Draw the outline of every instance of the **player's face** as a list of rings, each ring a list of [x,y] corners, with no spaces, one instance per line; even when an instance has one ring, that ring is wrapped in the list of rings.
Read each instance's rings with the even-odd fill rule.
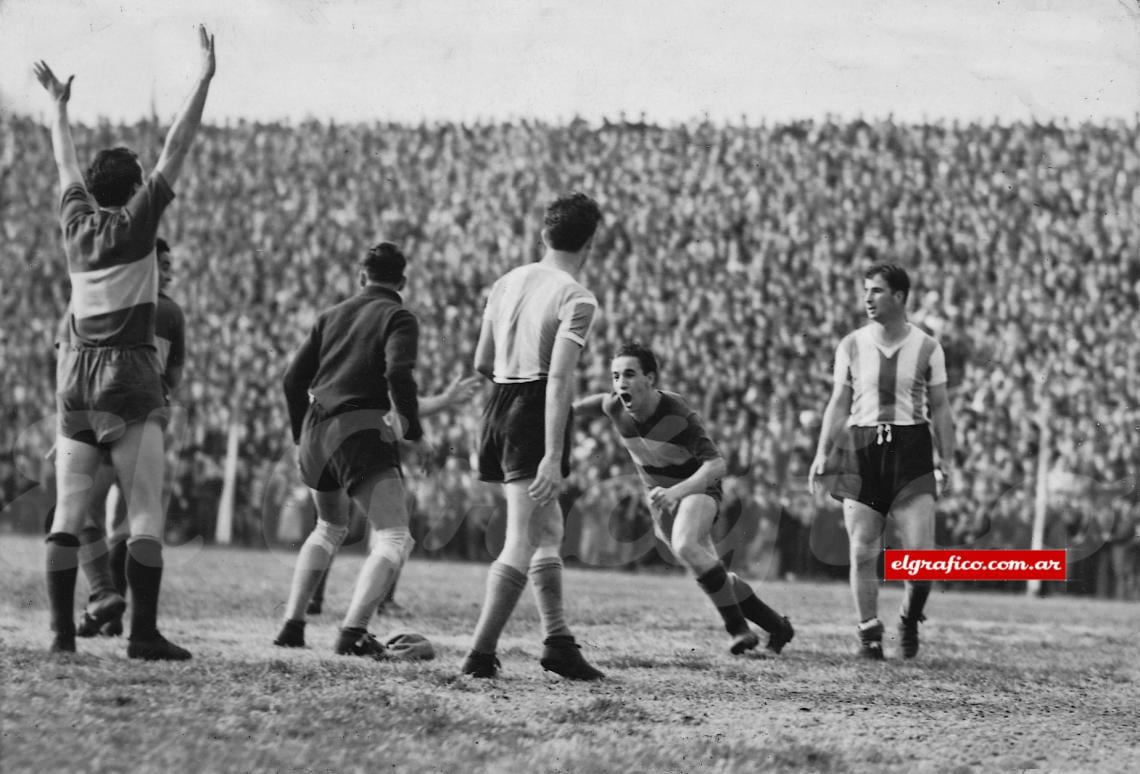
[[[632,356],[622,356],[615,358],[612,362],[612,381],[613,389],[627,410],[636,413],[648,406],[655,389],[655,376],[651,376],[644,373],[639,360]]]
[[[881,274],[864,280],[864,306],[868,318],[876,322],[886,323],[894,320],[903,312],[902,293],[892,292],[885,278]]]
[[[158,258],[158,262],[160,289],[165,291],[172,281],[174,275],[170,253],[159,253]]]

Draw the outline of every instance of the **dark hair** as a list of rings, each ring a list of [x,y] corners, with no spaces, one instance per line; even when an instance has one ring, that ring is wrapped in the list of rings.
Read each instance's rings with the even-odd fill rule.
[[[547,207],[544,220],[549,246],[556,250],[575,253],[580,251],[593,236],[602,218],[600,207],[593,199],[582,193],[574,193],[558,198]]]
[[[871,279],[877,276],[882,276],[892,292],[902,292],[906,301],[909,295],[911,285],[909,277],[906,271],[896,264],[882,263],[871,267],[864,273],[864,279]]]
[[[142,184],[142,171],[136,154],[125,146],[99,151],[86,172],[86,185],[89,192],[100,206],[117,207],[127,204],[136,187]]]
[[[633,357],[637,359],[642,370],[646,375],[659,372],[658,361],[651,349],[639,342],[633,341],[622,345],[614,356],[615,359],[619,357]]]
[[[168,254],[171,252],[170,247],[166,240],[158,236],[155,243],[155,250],[156,254]]]
[[[361,267],[366,273],[370,281],[384,283],[397,284],[403,280],[407,261],[403,253],[395,244],[388,242],[380,242],[370,248],[361,263]]]

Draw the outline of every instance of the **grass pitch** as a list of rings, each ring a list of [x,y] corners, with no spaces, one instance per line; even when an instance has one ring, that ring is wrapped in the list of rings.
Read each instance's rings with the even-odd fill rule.
[[[481,602],[485,566],[411,561],[397,593],[410,614],[373,622],[377,635],[408,628],[430,636],[440,656],[433,662],[388,664],[331,655],[332,642],[361,558],[345,555],[335,564],[324,614],[311,620],[304,652],[272,647],[294,557],[278,552],[184,548],[168,549],[160,626],[173,640],[193,650],[195,660],[177,665],[128,662],[123,639],[80,640],[77,656],[50,656],[40,539],[4,535],[0,576],[0,672],[3,682],[0,767],[4,772],[111,771],[261,772],[646,772],[1047,771],[1132,772],[1140,770],[1140,609],[1136,605],[1061,597],[1033,600],[1011,595],[935,591],[919,659],[903,662],[891,638],[883,665],[856,661],[849,596],[844,584],[757,584],[763,597],[794,620],[798,636],[779,658],[732,658],[712,607],[685,576],[567,570],[569,619],[588,658],[610,675],[600,684],[574,684],[541,671],[537,614],[528,594],[501,642],[502,677],[486,682],[457,676]],[[880,601],[884,620],[892,624],[901,591],[887,586]]]

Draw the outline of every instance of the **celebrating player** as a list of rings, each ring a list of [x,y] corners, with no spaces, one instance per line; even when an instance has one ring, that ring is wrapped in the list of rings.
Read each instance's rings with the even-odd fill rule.
[[[46,547],[46,573],[55,651],[74,652],[76,631],[72,612],[80,546],[78,535],[89,513],[90,482],[107,450],[124,493],[130,530],[125,575],[133,597],[128,657],[153,660],[186,660],[191,653],[165,639],[157,629],[157,611],[163,564],[162,541],[166,519],[162,508],[164,393],[155,342],[155,319],[159,281],[154,243],[160,217],[174,195],[172,190],[199,125],[215,67],[214,39],[201,25],[198,29],[201,64],[197,83],[168,133],[156,167],[146,179],[136,154],[123,147],[100,151],[83,178],[69,128],[68,105],[73,77],[62,84],[44,61],[35,64],[36,77],[54,101],[51,136],[61,186],[60,219],[72,288],[69,345],[60,355],[57,370],[56,509]]]
[[[859,623],[860,656],[882,661],[883,625],[877,616],[878,583],[876,566],[886,517],[894,518],[905,549],[933,549],[938,469],[944,494],[948,490],[954,447],[953,421],[947,395],[945,358],[939,342],[907,322],[906,305],[910,287],[909,275],[899,266],[884,264],[872,267],[864,275],[864,305],[870,323],[847,335],[840,343],[835,356],[833,391],[825,410],[817,451],[809,473],[809,489],[814,493],[825,475],[832,479],[831,495],[843,502],[844,519],[850,542],[850,581]],[[919,652],[919,626],[931,583],[907,581],[899,628],[902,656],[912,658]],[[931,421],[942,467],[935,468]],[[834,451],[839,464],[830,464]]]
[[[402,439],[419,445],[422,459],[431,458],[424,444],[414,374],[418,351],[419,321],[404,305],[399,292],[405,287],[406,258],[396,245],[384,241],[369,249],[359,266],[360,293],[322,313],[286,373],[284,384],[302,481],[310,490],[317,512],[318,523],[301,548],[285,613],[285,621],[274,643],[284,647],[304,647],[305,611],[313,592],[348,531],[348,500],[371,524],[370,553],[363,564],[333,652],[382,660],[391,654],[367,629],[369,618],[394,584],[413,547],[397,442]]]
[[[721,479],[727,470],[724,458],[705,430],[697,414],[677,394],[660,390],[657,358],[651,350],[637,342],[622,346],[612,361],[612,392],[588,396],[574,404],[575,412],[587,417],[607,416],[613,422],[647,489],[656,533],[694,575],[697,582],[716,607],[732,640],[730,651],[735,656],[755,648],[760,640],[747,621],[751,620],[768,633],[767,649],[778,654],[795,635],[788,617],[782,617],[760,600],[751,587],[734,573],[729,573],[717,554],[710,535],[722,501]]]
[[[462,672],[482,679],[496,676],[499,664],[495,655],[498,640],[530,577],[546,637],[540,663],[545,669],[576,680],[597,680],[605,675],[585,661],[565,620],[562,595],[562,559],[563,518],[557,497],[569,468],[570,420],[574,371],[592,324],[597,304],[595,297],[574,279],[587,261],[601,214],[596,202],[582,193],[557,198],[546,210],[542,238],[547,249],[541,261],[513,269],[495,282],[489,294],[475,356],[476,370],[494,381],[493,393],[484,410],[479,457],[480,479],[502,484],[507,506],[506,544],[489,570],[485,598],[471,649],[462,666]]]
[[[129,530],[121,496],[109,505],[106,497],[114,484],[114,470],[105,454],[104,459],[92,483],[89,504],[89,517],[78,535],[80,542],[79,562],[90,587],[90,597],[77,631],[78,637],[91,637],[101,633],[106,636],[117,636],[123,632],[121,617],[125,608],[127,543]],[[155,239],[159,273],[159,289],[155,320],[155,338],[167,406],[171,405],[170,396],[180,383],[185,359],[185,318],[182,309],[166,292],[173,279],[172,253],[169,244],[162,237]],[[61,320],[57,343],[58,348],[65,348],[69,339],[69,314]],[[165,509],[169,487],[164,487],[163,504]]]

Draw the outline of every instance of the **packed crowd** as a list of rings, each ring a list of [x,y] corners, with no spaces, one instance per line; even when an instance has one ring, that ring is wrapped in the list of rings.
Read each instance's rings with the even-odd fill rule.
[[[732,506],[761,515],[752,543],[776,533],[775,521],[796,522],[807,541],[817,515],[834,507],[803,494],[828,390],[834,346],[860,319],[861,269],[886,258],[908,267],[914,282],[911,319],[937,335],[947,353],[960,448],[956,492],[940,505],[948,544],[1028,546],[1041,442],[1049,447],[1058,502],[1071,503],[1094,531],[1099,497],[1116,514],[1114,540],[1135,543],[1140,406],[1140,126],[994,125],[805,122],[770,126],[516,123],[365,125],[243,123],[206,128],[162,230],[177,256],[174,295],[187,312],[189,357],[179,397],[188,417],[172,471],[176,484],[171,526],[179,534],[213,533],[230,424],[239,426],[236,536],[250,543],[289,534],[295,485],[280,376],[318,310],[354,292],[354,261],[379,237],[402,243],[413,260],[406,297],[422,318],[420,392],[431,393],[470,368],[485,291],[493,277],[540,254],[540,208],[557,193],[579,188],[598,198],[607,216],[583,281],[600,299],[600,315],[581,373],[579,392],[606,390],[611,352],[623,340],[641,338],[662,356],[664,386],[687,397],[704,416],[730,461]],[[48,132],[31,118],[0,117],[0,186],[2,293],[0,316],[0,501],[10,503],[46,475],[54,376],[53,330],[70,293],[55,219],[57,191]],[[591,561],[630,561],[644,516],[631,498],[631,468],[613,433],[601,423],[577,428],[573,510],[581,520],[579,552]],[[469,472],[479,410],[472,407],[428,420],[443,472],[415,485],[420,535],[433,551],[495,510]],[[136,148],[147,167],[158,153],[162,127],[146,122],[76,128],[79,157],[118,143]]]

